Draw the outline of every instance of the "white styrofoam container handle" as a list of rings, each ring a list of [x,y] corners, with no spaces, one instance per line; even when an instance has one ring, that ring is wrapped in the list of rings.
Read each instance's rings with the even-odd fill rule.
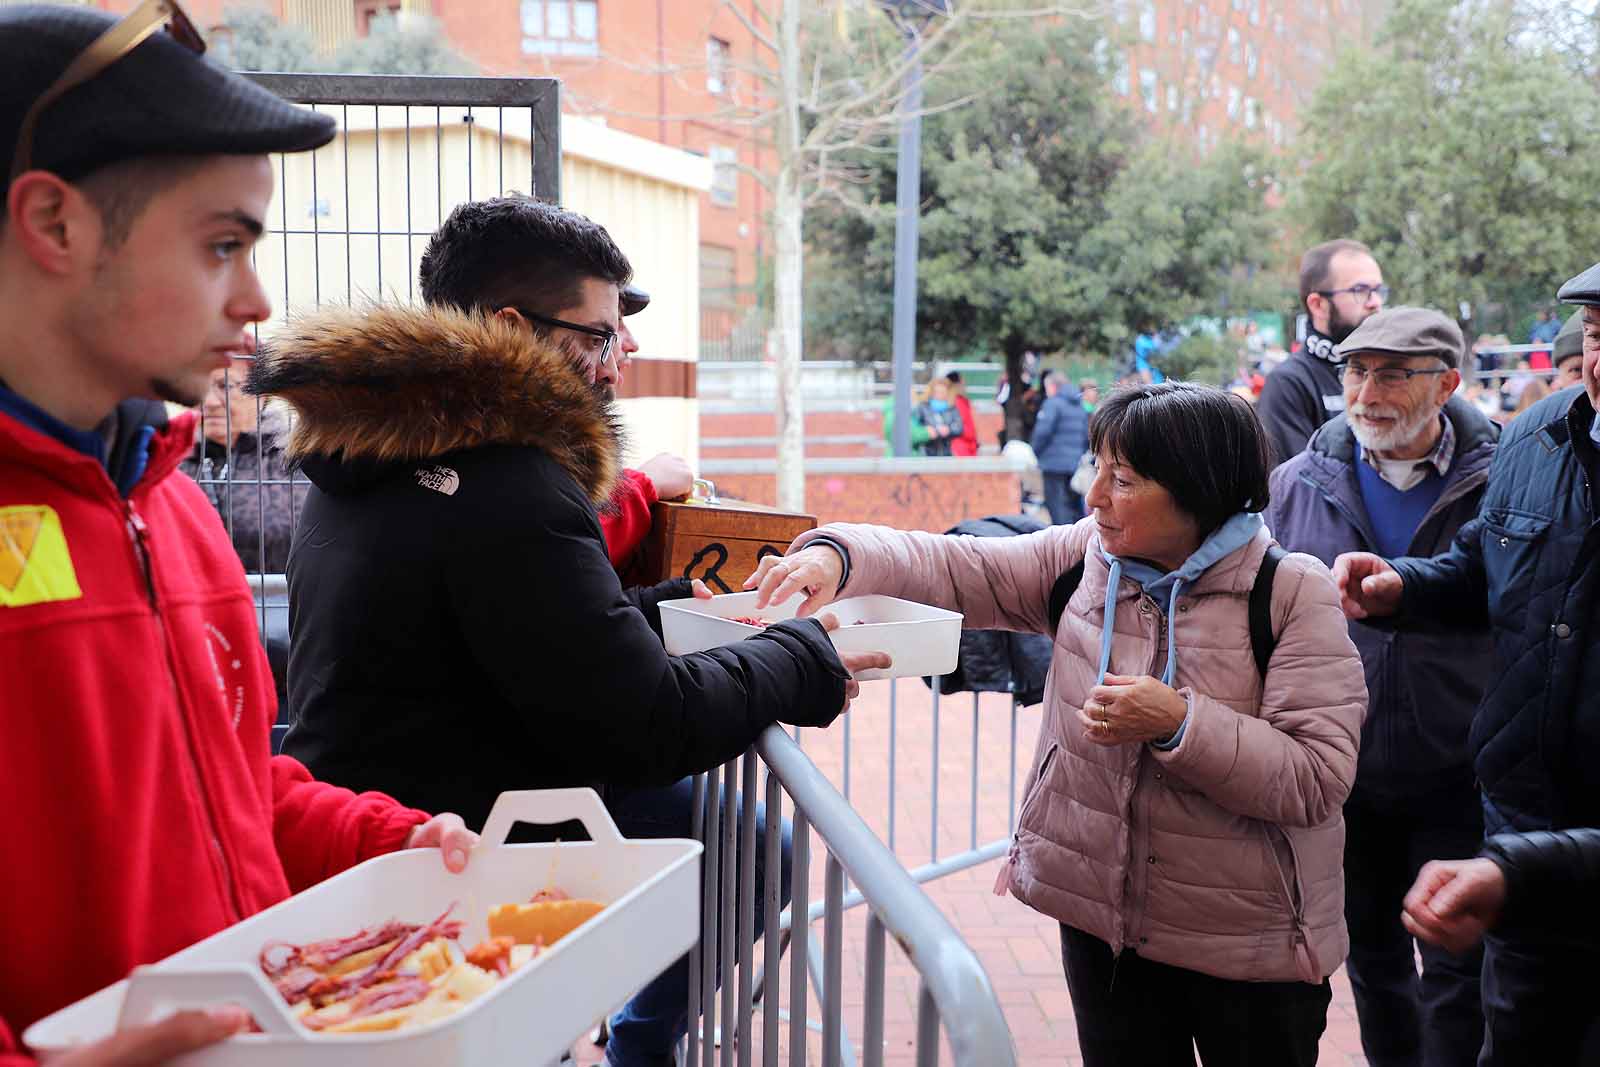
[[[284,1002],[257,969],[245,963],[203,964],[195,963],[172,969],[150,966],[136,968],[130,975],[116,1026],[117,1030],[154,1022],[176,1010],[229,1005],[235,1005],[250,1013],[264,1033],[280,1036],[297,1037],[303,1034]]]
[[[548,824],[577,821],[582,824],[592,840],[598,843],[621,844],[625,841],[597,792],[587,788],[510,791],[500,794],[487,819],[476,850],[503,846],[516,822]]]

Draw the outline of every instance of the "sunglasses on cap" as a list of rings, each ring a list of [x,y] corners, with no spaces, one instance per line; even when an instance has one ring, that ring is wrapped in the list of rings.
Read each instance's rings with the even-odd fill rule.
[[[164,26],[173,39],[196,55],[202,55],[206,49],[205,41],[191,20],[175,0],[145,0],[138,7],[107,29],[76,56],[57,79],[33,102],[20,124],[10,175],[12,181],[30,169],[34,134],[39,118],[46,109],[71,90],[93,79],[137,47]]]

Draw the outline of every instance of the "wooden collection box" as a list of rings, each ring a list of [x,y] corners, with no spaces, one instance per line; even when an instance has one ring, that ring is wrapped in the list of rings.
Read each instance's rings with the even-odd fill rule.
[[[700,578],[716,593],[737,592],[765,555],[781,555],[796,536],[817,526],[816,517],[738,501],[692,499],[684,502],[659,502],[654,505],[651,535],[644,544],[639,581],[651,583],[679,577]]]

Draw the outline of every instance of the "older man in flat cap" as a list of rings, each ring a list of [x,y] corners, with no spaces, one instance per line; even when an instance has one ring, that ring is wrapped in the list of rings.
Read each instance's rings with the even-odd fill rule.
[[[1468,747],[1468,728],[1492,670],[1493,648],[1487,627],[1466,628],[1438,620],[1402,631],[1352,620],[1349,634],[1361,652],[1369,693],[1356,785],[1345,807],[1345,909],[1351,944],[1348,966],[1367,1061],[1375,1067],[1469,1067],[1477,1061],[1483,1035],[1479,982],[1481,950],[1459,957],[1423,943],[1421,976],[1415,962],[1417,947],[1399,919],[1404,895],[1426,860],[1473,857],[1481,843],[1482,821]],[[1331,563],[1343,552],[1370,552],[1384,557],[1429,556],[1447,549],[1460,528],[1478,513],[1500,429],[1473,406],[1455,397],[1464,342],[1455,322],[1437,311],[1399,306],[1369,316],[1334,349],[1343,386],[1344,411],[1317,430],[1305,450],[1273,471],[1267,521],[1281,545]]]
[[[308,150],[331,140],[334,125],[204,61],[202,41],[172,0],[149,0],[121,21],[82,6],[15,6],[0,9],[0,513],[1,850],[9,871],[0,881],[0,1064],[26,1064],[24,1028],[42,1017],[359,861],[405,846],[440,845],[458,870],[474,839],[455,816],[432,818],[378,794],[357,794],[314,781],[300,764],[268,754],[275,697],[249,590],[219,517],[195,484],[174,471],[195,440],[194,414],[168,421],[162,401],[198,405],[214,371],[251,348],[247,326],[271,310],[249,260],[275,184],[267,153]],[[249,1023],[239,1009],[184,1012],[63,1055],[65,1065],[155,1064],[226,1037]]]
[[[1600,826],[1600,519],[1595,494],[1600,482],[1600,263],[1562,286],[1557,299],[1583,307],[1581,384],[1559,391],[1525,411],[1505,430],[1477,518],[1463,526],[1449,550],[1433,557],[1386,560],[1369,552],[1340,556],[1333,568],[1351,618],[1389,616],[1400,633],[1415,624],[1490,625],[1495,647],[1494,674],[1473,721],[1470,739],[1488,834]],[[1600,1007],[1593,995],[1592,963],[1600,943],[1592,917],[1527,906],[1500,915],[1506,891],[1499,865],[1474,860],[1429,864],[1407,898],[1406,924],[1417,936],[1459,951],[1490,928],[1483,974],[1484,1066],[1582,1063],[1584,1035],[1600,1021]],[[1488,854],[1504,856],[1509,850],[1491,836]]]

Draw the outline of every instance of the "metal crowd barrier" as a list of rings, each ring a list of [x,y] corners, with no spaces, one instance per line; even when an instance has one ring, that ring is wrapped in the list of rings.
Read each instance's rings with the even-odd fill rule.
[[[1017,1063],[1011,1037],[990,981],[972,949],[790,735],[775,725],[743,757],[695,778],[695,836],[705,843],[702,938],[690,957],[689,1032],[684,1067],[750,1067],[759,1047],[762,1064],[772,1067],[785,1060],[793,1067],[806,1065],[811,1031],[819,1030],[822,1067],[853,1067],[858,1062],[845,1017],[844,913],[852,901],[867,906],[859,1063],[871,1067],[884,1063],[888,937],[902,948],[917,974],[915,1055],[919,1067],[940,1063],[941,1034],[957,1066],[1008,1067]],[[781,822],[785,796],[792,812],[794,846],[789,909],[780,910]],[[755,857],[758,846],[765,851],[763,954],[758,966],[755,953]],[[811,903],[812,834],[826,854],[823,901]],[[765,765],[765,823],[758,834],[755,812],[758,765]],[[811,988],[821,1009],[818,1021],[809,1020]],[[818,917],[824,922],[820,946],[809,927]],[[793,933],[791,918],[803,914],[803,935]],[[788,982],[782,983],[782,954],[788,945]],[[846,879],[857,887],[847,900]],[[741,780],[748,796],[739,804]]]

